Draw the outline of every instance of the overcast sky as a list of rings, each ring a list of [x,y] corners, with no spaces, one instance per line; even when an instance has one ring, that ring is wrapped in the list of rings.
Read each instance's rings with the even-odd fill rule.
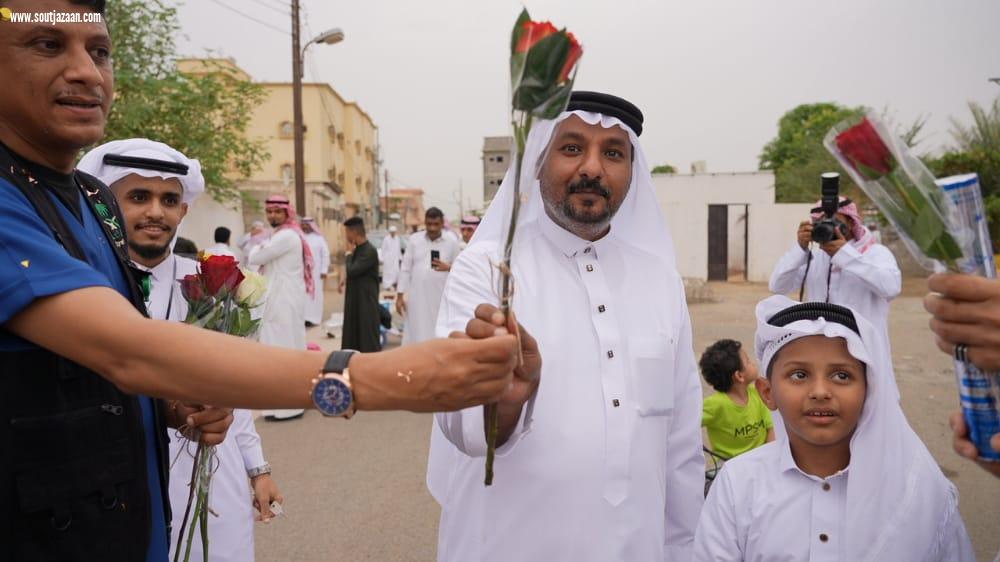
[[[968,121],[967,101],[990,103],[1000,88],[986,79],[1000,76],[1000,0],[684,0],[622,0],[612,1],[525,0],[534,19],[547,19],[574,32],[585,48],[576,87],[615,93],[636,103],[646,116],[642,145],[651,163],[670,163],[685,172],[693,160],[707,160],[709,172],[755,171],[762,146],[775,136],[780,115],[801,103],[826,101],[891,109],[898,122],[908,123],[921,114],[930,116],[921,148],[928,151],[951,143],[949,116]],[[328,82],[349,100],[356,100],[376,121],[391,186],[424,187],[427,205],[439,205],[451,216],[457,214],[460,182],[468,205],[482,204],[482,137],[509,133],[508,68],[509,32],[522,4],[506,0],[302,0],[306,13],[303,35],[306,39],[332,27],[342,27],[347,38],[337,46],[313,45],[307,54],[306,80]],[[291,81],[290,35],[290,21],[287,0],[189,0],[179,3],[182,33],[177,43],[183,55],[202,56],[208,51],[233,58],[258,81]],[[235,11],[265,22],[253,22]]]

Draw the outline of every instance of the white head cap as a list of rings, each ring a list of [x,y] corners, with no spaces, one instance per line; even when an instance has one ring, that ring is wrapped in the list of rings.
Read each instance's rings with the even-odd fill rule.
[[[109,142],[92,149],[80,161],[77,168],[96,177],[109,186],[131,174],[135,174],[149,178],[178,179],[182,185],[184,202],[190,204],[205,190],[205,183],[198,160],[189,158],[166,144],[146,139],[136,138]]]

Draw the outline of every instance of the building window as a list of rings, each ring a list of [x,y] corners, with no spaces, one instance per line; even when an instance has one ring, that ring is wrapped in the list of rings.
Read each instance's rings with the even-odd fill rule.
[[[290,138],[294,136],[294,126],[292,122],[288,121],[283,121],[279,126],[279,136],[282,138]]]
[[[293,168],[291,164],[286,163],[280,166],[280,176],[281,180],[285,186],[290,185],[293,179]]]
[[[496,162],[501,163],[503,162],[503,156],[497,156],[496,158]]]

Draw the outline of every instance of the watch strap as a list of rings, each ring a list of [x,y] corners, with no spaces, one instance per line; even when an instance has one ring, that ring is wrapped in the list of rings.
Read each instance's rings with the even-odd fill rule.
[[[342,374],[348,367],[349,362],[351,358],[358,351],[354,350],[339,350],[331,353],[327,359],[322,370],[323,373],[333,373]]]

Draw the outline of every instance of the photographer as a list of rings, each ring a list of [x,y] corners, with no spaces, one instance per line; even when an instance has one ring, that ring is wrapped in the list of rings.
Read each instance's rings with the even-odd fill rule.
[[[874,235],[864,226],[856,204],[849,199],[836,195],[836,174],[824,174],[826,211],[822,199],[812,211],[811,220],[799,224],[796,243],[776,264],[769,283],[770,290],[781,295],[798,291],[800,300],[827,302],[853,308],[872,322],[888,337],[888,322],[889,301],[899,295],[901,288],[901,273],[891,250],[876,242]],[[812,243],[819,247],[810,249]]]

